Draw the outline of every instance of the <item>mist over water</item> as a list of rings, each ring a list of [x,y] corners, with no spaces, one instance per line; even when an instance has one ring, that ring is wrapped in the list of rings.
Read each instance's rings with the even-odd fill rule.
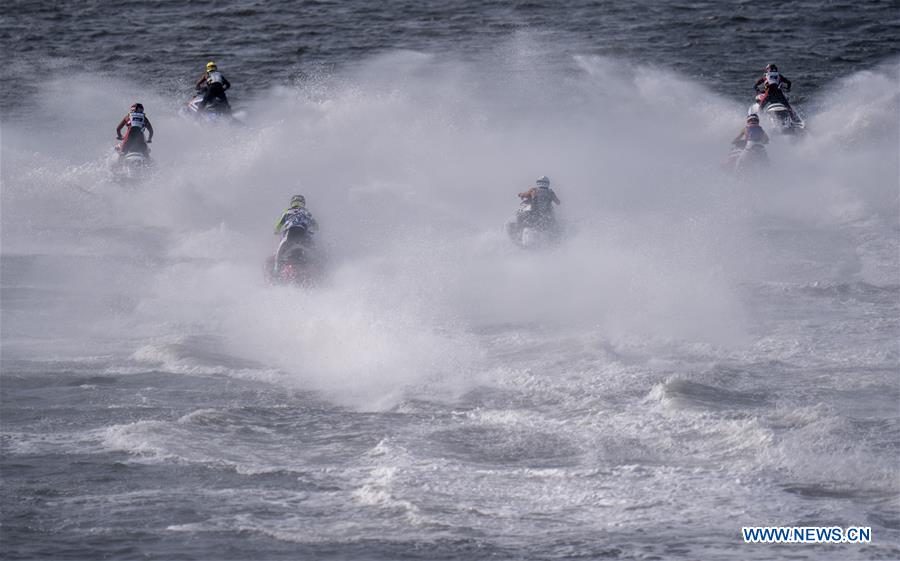
[[[898,195],[900,91],[897,60],[845,76],[799,105],[810,134],[796,143],[773,135],[770,167],[754,181],[739,181],[720,168],[751,100],[732,100],[663,67],[598,56],[560,57],[534,37],[519,34],[475,58],[401,50],[365,58],[353,67],[232,100],[244,124],[210,128],[178,116],[180,93],[80,72],[49,83],[38,99],[41,112],[72,106],[54,128],[7,122],[2,130],[3,353],[8,364],[64,370],[158,388],[108,397],[118,407],[150,407],[145,415],[87,421],[67,440],[35,436],[28,425],[5,427],[4,455],[45,453],[120,454],[144,466],[178,465],[228,471],[228,492],[198,485],[198,503],[221,491],[214,505],[156,527],[163,534],[248,532],[274,559],[284,544],[341,544],[352,558],[371,540],[385,539],[372,556],[390,558],[410,542],[430,544],[436,557],[467,557],[473,539],[481,556],[560,557],[580,539],[636,559],[642,546],[655,555],[727,558],[741,524],[813,523],[874,525],[877,539],[866,554],[898,555],[897,463]],[[262,270],[277,241],[271,229],[292,194],[305,194],[329,261],[327,281],[311,290],[267,286]],[[562,201],[557,213],[568,234],[555,250],[530,253],[513,246],[502,230],[524,190],[546,173]],[[132,101],[142,101],[154,126],[155,175],[141,185],[119,186],[108,173],[114,126]],[[257,474],[295,481],[252,496]],[[672,541],[699,528],[710,541],[680,550]],[[811,558],[845,558],[846,550],[800,550]],[[100,503],[66,508],[89,521]],[[772,549],[741,550],[745,558],[767,558]],[[646,541],[641,530],[655,527],[661,537]]]

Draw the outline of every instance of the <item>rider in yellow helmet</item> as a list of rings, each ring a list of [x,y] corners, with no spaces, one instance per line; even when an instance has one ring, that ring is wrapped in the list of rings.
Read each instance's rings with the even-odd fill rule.
[[[231,110],[225,93],[225,91],[230,88],[231,84],[218,69],[215,62],[211,61],[206,64],[206,71],[201,77],[196,84],[197,90],[205,93],[201,104],[201,108],[205,108],[214,100],[220,100],[224,105],[226,112]]]

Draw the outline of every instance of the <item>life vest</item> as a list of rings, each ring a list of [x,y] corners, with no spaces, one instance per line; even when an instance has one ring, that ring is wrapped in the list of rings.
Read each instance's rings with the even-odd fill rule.
[[[745,126],[745,136],[747,141],[762,142],[764,138],[764,132],[761,126],[757,124],[753,124]]]
[[[217,71],[212,71],[207,73],[207,83],[210,84],[218,83],[219,84],[224,84],[224,77],[221,72]]]
[[[142,130],[145,128],[145,116],[143,112],[134,111],[129,113],[129,117],[128,121],[130,127],[135,128]]]
[[[552,210],[552,191],[548,188],[538,188],[534,190],[531,200],[534,210],[542,214],[549,214]]]
[[[308,230],[313,221],[312,215],[308,210],[300,208],[291,208],[285,211],[282,221],[282,231],[286,233],[290,228],[302,228]]]

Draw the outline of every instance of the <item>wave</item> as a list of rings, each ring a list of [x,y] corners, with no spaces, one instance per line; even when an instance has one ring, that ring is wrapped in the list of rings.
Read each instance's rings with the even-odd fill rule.
[[[785,274],[766,235],[775,225],[810,234],[817,260],[852,263],[835,282],[879,283],[898,266],[895,258],[881,251],[859,255],[847,229],[862,226],[870,240],[891,240],[897,226],[897,69],[890,65],[858,72],[804,105],[810,136],[797,144],[774,141],[771,170],[754,183],[737,183],[718,169],[749,102],[725,99],[665,69],[643,64],[624,72],[618,59],[578,55],[560,66],[533,63],[541,54],[504,49],[474,61],[408,51],[377,56],[344,73],[242,99],[248,126],[208,128],[178,117],[176,94],[85,73],[49,84],[39,101],[48,113],[63,101],[80,109],[50,132],[9,123],[3,127],[3,255],[78,255],[72,267],[112,278],[118,266],[104,263],[130,258],[130,283],[116,288],[129,304],[104,335],[120,342],[126,355],[190,371],[234,374],[242,361],[254,364],[259,377],[326,392],[358,405],[389,408],[409,386],[429,386],[456,396],[471,387],[488,349],[476,329],[493,326],[541,324],[558,329],[595,329],[605,335],[686,339],[731,346],[746,341],[749,319],[738,287],[748,280],[782,279]],[[303,192],[322,225],[321,239],[334,263],[329,284],[308,293],[264,286],[262,263],[275,246],[270,227],[291,194]],[[543,173],[550,176],[563,202],[559,213],[574,234],[558,252],[527,256],[509,246],[499,229],[517,203],[515,194]],[[138,96],[158,129],[153,146],[160,173],[143,185],[127,188],[111,182],[106,167],[115,122]],[[231,358],[172,356],[173,347],[148,347],[146,341],[192,336],[210,333]],[[71,292],[104,292],[92,273],[58,279]],[[12,330],[40,326],[40,318],[17,317]],[[791,270],[790,282],[814,283],[808,272]],[[75,326],[85,319],[69,308],[59,308]],[[137,325],[145,341],[120,335]],[[809,247],[796,247],[791,259],[812,254]],[[846,252],[828,240],[849,240]],[[859,93],[849,105],[845,90]],[[94,317],[110,313],[99,305]]]

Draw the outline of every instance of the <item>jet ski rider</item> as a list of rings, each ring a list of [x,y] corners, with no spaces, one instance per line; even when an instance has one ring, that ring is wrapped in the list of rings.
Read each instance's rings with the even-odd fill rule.
[[[314,232],[318,230],[318,223],[312,215],[306,208],[306,202],[304,195],[294,195],[291,200],[289,208],[284,211],[280,219],[276,224],[275,235],[283,235],[275,255],[274,274],[279,275],[282,260],[289,249],[297,244],[308,246],[312,244]]]
[[[206,71],[196,83],[196,89],[204,93],[203,99],[200,105],[201,108],[206,108],[213,100],[217,99],[222,102],[227,111],[231,109],[226,96],[225,91],[231,87],[230,83],[218,69],[215,62],[211,61],[206,64]]]
[[[757,114],[752,114],[746,118],[746,124],[737,137],[731,143],[739,148],[745,148],[748,142],[755,142],[768,145],[769,137],[759,123],[759,118]]]
[[[550,187],[550,179],[546,176],[541,176],[536,181],[535,186],[525,191],[518,194],[523,203],[530,203],[532,207],[531,213],[533,213],[532,217],[524,216],[525,213],[517,213],[517,217],[520,227],[524,227],[524,222],[530,218],[535,218],[539,221],[546,224],[552,224],[553,220],[553,204],[561,204],[559,199],[554,191]]]
[[[755,82],[755,90],[762,93],[757,98],[759,105],[761,111],[766,103],[776,102],[781,103],[787,108],[793,120],[799,120],[783,92],[789,92],[791,88],[791,81],[779,73],[777,66],[774,64],[768,64],[765,69],[765,74]]]
[[[147,144],[152,142],[154,131],[149,119],[144,113],[144,109],[142,103],[133,103],[128,114],[121,120],[116,129],[116,138],[122,142],[116,146],[116,150],[123,156],[129,153],[138,152],[142,153],[145,157],[149,157],[149,148]],[[146,127],[150,137],[145,140],[143,132]],[[123,139],[121,132],[124,127],[128,127]]]

